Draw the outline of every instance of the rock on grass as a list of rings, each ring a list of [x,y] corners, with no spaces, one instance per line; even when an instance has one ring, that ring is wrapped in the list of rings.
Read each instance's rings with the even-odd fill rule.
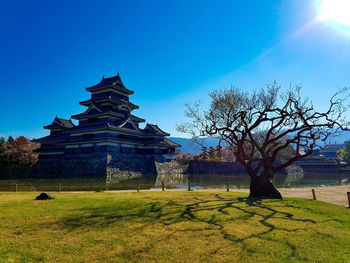
[[[54,197],[47,193],[44,192],[42,193],[38,196],[37,195],[36,200],[45,200],[54,199]]]

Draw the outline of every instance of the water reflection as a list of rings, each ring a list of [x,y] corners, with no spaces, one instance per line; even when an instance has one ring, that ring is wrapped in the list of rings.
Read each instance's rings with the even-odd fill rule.
[[[276,187],[292,188],[293,187],[327,186],[344,185],[350,185],[350,173],[318,173],[304,172],[304,174],[286,174],[288,175],[280,174],[275,176],[272,181]],[[231,188],[249,188],[250,182],[250,177],[244,174],[239,175],[226,176],[220,175],[191,175],[189,179],[193,185],[197,185],[203,188],[221,188],[229,182]]]
[[[107,182],[105,178],[55,178],[33,179],[5,180],[0,180],[0,191],[15,191],[17,186],[17,191],[87,191],[110,190],[124,190],[149,189],[160,189],[163,181],[167,189],[173,188],[182,189],[187,189],[188,181],[190,181],[192,189],[225,188],[228,182],[231,189],[235,189],[249,188],[250,180],[249,176],[244,174],[234,175],[186,175],[178,174],[176,175],[144,176],[137,178],[111,183]],[[323,186],[346,185],[350,185],[350,173],[313,173],[307,172],[302,174],[294,173],[276,175],[272,182],[278,187],[298,187]]]

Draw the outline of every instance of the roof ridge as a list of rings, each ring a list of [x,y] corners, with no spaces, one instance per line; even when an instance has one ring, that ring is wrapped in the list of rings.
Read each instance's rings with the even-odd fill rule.
[[[95,89],[99,89],[103,88],[110,87],[110,86],[115,88],[120,89],[120,91],[127,93],[129,95],[133,94],[134,92],[126,88],[122,81],[118,71],[118,74],[119,75],[106,78],[103,76],[102,80],[98,83],[97,84],[86,88],[86,90],[91,91],[92,91]]]

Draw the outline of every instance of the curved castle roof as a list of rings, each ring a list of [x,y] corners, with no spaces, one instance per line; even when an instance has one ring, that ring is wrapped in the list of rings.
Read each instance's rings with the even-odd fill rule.
[[[99,91],[107,88],[111,88],[126,94],[129,95],[135,94],[134,93],[134,91],[132,91],[126,88],[123,83],[120,77],[119,72],[117,76],[115,76],[107,78],[103,77],[101,81],[97,84],[93,86],[86,88],[87,91],[92,92]]]
[[[71,120],[70,120],[59,118],[56,116],[52,123],[48,125],[43,127],[43,128],[48,129],[62,129],[71,128],[75,127]]]

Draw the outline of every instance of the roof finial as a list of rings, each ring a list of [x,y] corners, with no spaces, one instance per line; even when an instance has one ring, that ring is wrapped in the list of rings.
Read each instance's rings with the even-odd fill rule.
[[[117,72],[117,77],[120,77],[119,72]]]
[[[104,74],[102,79],[103,81],[104,79]]]

